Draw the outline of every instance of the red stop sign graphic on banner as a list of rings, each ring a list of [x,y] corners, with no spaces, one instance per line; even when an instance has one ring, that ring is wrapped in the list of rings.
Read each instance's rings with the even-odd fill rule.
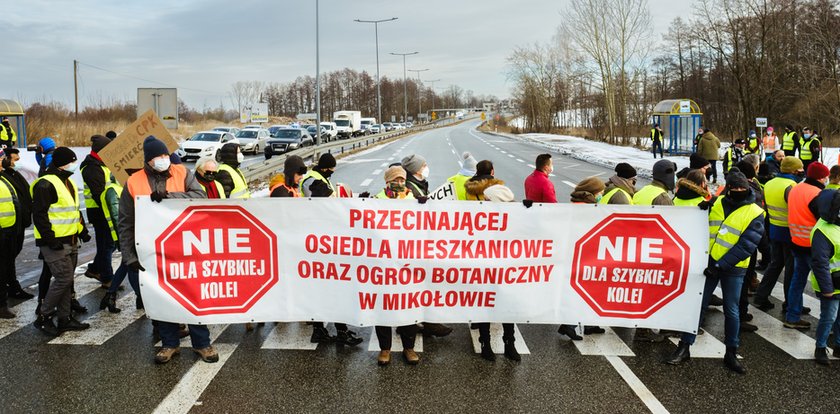
[[[684,292],[690,257],[690,248],[665,221],[660,215],[614,213],[604,219],[576,242],[572,264],[571,283],[573,288],[598,315],[606,317],[647,318]]]
[[[278,281],[277,269],[276,236],[266,226],[240,206],[196,206],[186,208],[178,218],[156,239],[158,280],[161,287],[193,314],[201,315],[237,313],[245,312]]]

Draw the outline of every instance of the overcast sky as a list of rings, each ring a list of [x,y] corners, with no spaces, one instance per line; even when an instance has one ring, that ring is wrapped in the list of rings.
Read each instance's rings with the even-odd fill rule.
[[[3,23],[0,29],[3,63],[0,67],[0,97],[21,100],[23,104],[52,100],[73,103],[72,60],[80,60],[80,106],[111,100],[136,100],[136,87],[179,87],[179,97],[195,108],[231,104],[227,97],[231,83],[242,80],[284,82],[315,73],[315,0],[175,0],[115,1],[111,0],[0,0]],[[320,52],[322,73],[347,67],[376,75],[374,25],[357,23],[353,19],[373,20],[399,17],[397,21],[379,24],[380,74],[393,78],[402,76],[402,58],[388,52],[420,52],[407,58],[408,69],[431,69],[421,75],[421,79],[441,79],[437,87],[455,84],[475,93],[508,97],[510,86],[506,81],[506,58],[514,47],[549,41],[563,17],[568,0],[456,0],[320,0]],[[691,0],[648,0],[656,26],[656,44],[674,16],[690,13]]]

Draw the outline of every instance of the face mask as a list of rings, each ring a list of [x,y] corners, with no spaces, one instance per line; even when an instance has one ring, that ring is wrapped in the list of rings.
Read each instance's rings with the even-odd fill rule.
[[[63,169],[62,170],[69,172],[74,173],[77,171],[77,167],[78,167],[76,163],[70,163],[61,168]]]
[[[549,167],[548,168],[547,173],[548,175],[552,174],[554,170],[553,165]]]
[[[798,173],[794,174],[795,181],[798,183],[804,180],[805,178],[805,174],[804,172],[802,173]]]
[[[241,153],[237,153],[237,161],[238,163],[242,163],[244,160],[244,155]]]
[[[812,135],[813,134],[807,133],[805,135],[804,133],[804,138],[806,139],[810,139]]]
[[[333,171],[329,170],[323,170],[325,171],[321,171],[321,175],[326,178],[330,178],[333,173]]]
[[[404,192],[406,188],[404,184],[401,184],[397,182],[393,182],[389,184],[389,189],[395,192],[400,193]]]
[[[603,196],[604,195],[598,195],[595,197],[596,203],[597,203],[601,201]]]
[[[740,202],[746,200],[748,197],[750,193],[749,191],[729,191],[727,197],[736,202]]]
[[[423,179],[427,179],[429,177],[429,173],[430,171],[428,166],[425,166],[420,172],[420,174]]]
[[[168,157],[164,158],[156,158],[153,162],[153,169],[159,172],[161,172],[165,171],[169,169],[171,163],[170,159]]]
[[[214,171],[207,171],[205,172],[204,172],[203,176],[206,181],[211,181],[215,180],[216,176],[216,172]]]

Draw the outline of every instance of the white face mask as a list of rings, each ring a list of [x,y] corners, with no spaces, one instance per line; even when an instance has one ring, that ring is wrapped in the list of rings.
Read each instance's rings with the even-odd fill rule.
[[[154,159],[153,163],[153,167],[156,171],[161,172],[165,171],[169,169],[171,163],[170,159],[167,157],[165,158],[158,158]]]
[[[420,174],[423,179],[427,179],[429,176],[430,170],[428,166],[426,166],[421,169]]]
[[[244,155],[241,153],[237,153],[237,161],[238,163],[242,163],[244,160]]]
[[[77,164],[75,163],[70,163],[62,167],[62,170],[69,172],[74,173],[77,171]]]

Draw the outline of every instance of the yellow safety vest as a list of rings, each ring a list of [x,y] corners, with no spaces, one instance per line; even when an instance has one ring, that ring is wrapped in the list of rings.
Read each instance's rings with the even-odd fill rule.
[[[634,194],[633,199],[633,205],[652,205],[654,200],[662,194],[666,193],[666,190],[652,184],[649,184]]]
[[[16,222],[15,198],[17,198],[17,194],[13,186],[4,178],[0,176],[0,228],[4,229],[13,227]],[[11,254],[8,252],[2,252],[2,254]]]
[[[16,143],[16,134],[13,128],[9,127],[10,135],[6,130],[5,126],[1,125],[0,126],[0,140],[6,141],[10,141],[12,144]]]
[[[93,197],[91,192],[86,181],[84,181],[84,189],[85,205],[87,209],[94,208],[103,208],[102,205],[98,205]],[[99,166],[103,171],[106,183],[112,182],[110,169],[105,166]],[[89,166],[86,166],[80,170],[83,174],[83,170]]]
[[[784,134],[783,138],[782,149],[786,151],[794,151],[796,142],[795,144],[794,138],[795,132],[792,131],[785,134]]]
[[[690,199],[673,198],[675,199],[673,201],[675,206],[684,206],[697,207],[701,202],[705,200],[703,196]]]
[[[821,143],[818,136],[814,136],[808,140],[804,140],[800,149],[800,159],[803,161],[809,161],[813,159],[813,155],[810,150],[811,142],[815,140],[818,144],[822,144]]]
[[[835,190],[840,189],[840,184],[833,184],[831,183],[826,186],[826,189],[833,189]]]
[[[120,184],[112,183],[107,185],[103,191],[100,196],[100,204],[102,207],[103,212],[108,224],[113,241],[118,241],[118,236],[116,231],[116,227],[115,218],[111,217],[110,209],[108,205],[106,196],[109,190],[113,189],[115,191],[117,199],[119,200],[123,190],[123,188]]]
[[[619,187],[615,187],[608,192],[603,196],[599,202],[599,204],[609,204],[609,202],[616,193],[620,192],[624,193],[624,194],[629,202],[629,206],[634,204],[634,197],[630,195],[627,191]]]
[[[829,270],[832,275],[836,272],[840,271],[840,228],[836,225],[827,222],[821,219],[820,218],[812,231],[811,236],[812,240],[815,232],[820,231],[831,242],[834,247],[834,254],[830,260],[829,265]],[[809,276],[813,288],[816,293],[820,293],[819,285],[812,271]],[[837,295],[840,294],[840,290],[836,286],[833,294]]]
[[[711,232],[712,224],[712,215],[710,215],[710,256],[716,261],[720,260],[728,251],[736,245],[743,233],[754,219],[765,214],[762,208],[753,203],[739,207],[739,208],[723,219],[723,209],[720,199],[713,208],[713,212],[715,212],[715,218],[722,218],[715,234],[713,237]],[[736,264],[736,267],[747,269],[751,258],[749,257]]]
[[[239,169],[235,169],[228,165],[223,163],[218,166],[219,171],[227,171],[233,180],[234,186],[230,194],[231,199],[239,198],[244,199],[250,198],[250,194],[247,183],[243,175]],[[223,195],[224,191],[222,191]]]
[[[461,174],[457,174],[447,179],[447,181],[452,183],[455,190],[457,200],[467,200],[465,184],[471,177],[462,175]]]
[[[34,187],[40,180],[45,180],[51,183],[56,191],[58,200],[49,207],[48,216],[52,230],[56,238],[66,237],[76,235],[82,232],[83,228],[79,208],[79,201],[76,195],[78,192],[76,185],[73,180],[68,180],[73,192],[72,194],[59,177],[53,174],[49,174],[35,180],[30,187],[30,195]],[[36,225],[34,232],[36,240],[42,238]]]
[[[321,181],[328,185],[332,192],[331,197],[336,197],[337,195],[334,187],[330,181],[326,179],[323,175],[311,168],[301,179],[301,185],[309,178],[313,178],[317,180]]]
[[[748,137],[747,140],[747,146],[745,149],[745,153],[750,154],[754,153],[756,154],[760,152],[759,140],[758,137],[752,138],[754,137]],[[751,148],[755,148],[755,150],[751,150]]]
[[[789,227],[788,222],[788,204],[785,200],[785,193],[788,188],[792,187],[797,183],[793,180],[786,177],[775,177],[766,183],[765,188],[765,199],[769,216],[769,220],[770,224],[780,227]]]

